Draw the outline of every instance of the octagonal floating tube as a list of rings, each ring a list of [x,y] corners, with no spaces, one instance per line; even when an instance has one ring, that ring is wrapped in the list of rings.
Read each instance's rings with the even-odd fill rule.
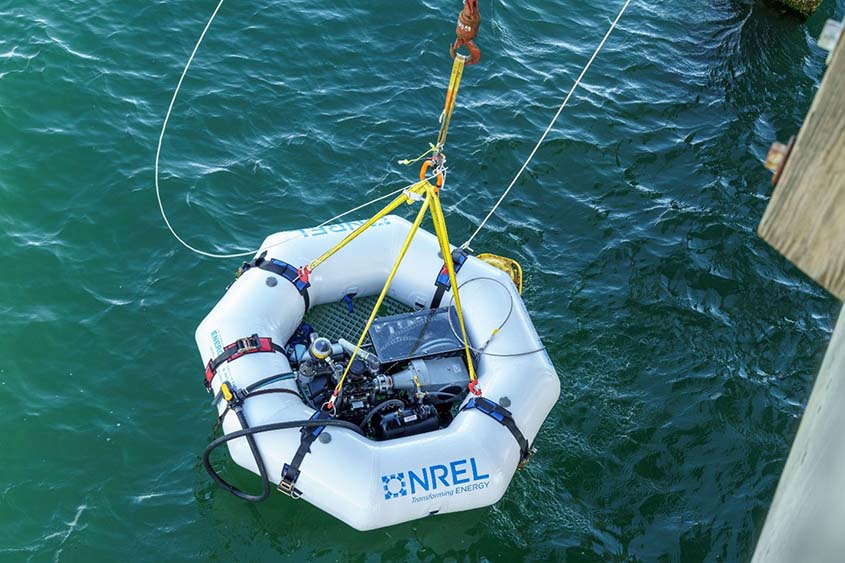
[[[448,427],[422,434],[377,442],[344,428],[327,427],[302,462],[296,486],[302,499],[359,530],[369,530],[434,515],[479,508],[496,503],[504,494],[520,462],[520,448],[512,434],[503,425],[477,409],[461,410]],[[469,341],[481,346],[504,320],[508,319],[475,363],[479,384],[485,398],[506,404],[523,436],[531,443],[560,395],[559,379],[509,275],[474,257],[468,258],[457,277]],[[251,267],[240,276],[196,329],[196,340],[204,365],[221,354],[224,346],[254,334],[284,345],[300,324],[305,312],[305,300],[291,282],[271,272]],[[310,274],[309,306],[336,303],[348,294],[364,297],[379,295],[412,224],[399,216],[387,215]],[[443,264],[436,236],[421,229],[416,235],[387,295],[411,308],[428,307],[435,293],[434,281]],[[361,221],[271,234],[258,252],[296,266],[310,263],[360,225]],[[286,355],[279,353],[249,354],[220,366],[211,382],[211,392],[217,396],[224,381],[241,390],[272,375],[292,371]],[[293,394],[276,393],[248,398],[243,404],[243,413],[250,427],[279,422],[307,420],[316,412]],[[300,444],[301,432],[297,428],[255,434],[255,440],[271,481],[279,482],[284,465],[291,461]],[[259,470],[245,438],[236,438],[227,443],[233,462],[257,474]],[[242,429],[236,416],[229,410],[221,426],[226,434]],[[294,379],[286,379],[265,386],[299,391]],[[224,413],[225,401],[217,402],[218,415]],[[448,305],[452,291],[442,301]]]

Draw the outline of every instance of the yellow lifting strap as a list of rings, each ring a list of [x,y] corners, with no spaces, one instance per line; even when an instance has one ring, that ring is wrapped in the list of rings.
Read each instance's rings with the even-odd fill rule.
[[[418,230],[427,211],[430,205],[430,196],[428,193],[417,215],[405,240],[397,258],[389,274],[385,284],[367,321],[353,352],[348,361],[341,377],[337,384],[333,394],[327,404],[328,410],[334,410],[334,402],[337,398],[341,390],[352,364],[355,359],[378,312],[385,298],[395,276],[409,248],[414,236]]]
[[[420,172],[420,181],[393,200],[371,218],[345,237],[337,244],[303,268],[305,276],[323,263],[383,217],[404,203],[410,204],[423,199],[423,203],[414,221],[364,328],[329,401],[324,405],[329,411],[333,411],[353,361],[357,356],[369,330],[387,294],[391,284],[427,212],[431,211],[431,216],[441,253],[447,269],[454,297],[455,308],[461,331],[470,380],[469,389],[475,395],[481,395],[478,383],[464,320],[445,219],[439,197],[439,191],[444,182],[445,171],[442,167],[444,160],[442,152],[455,106],[458,91],[467,57],[458,54],[454,61],[443,112],[440,118],[440,130],[437,143],[419,158],[400,162],[405,163],[416,162],[430,153],[434,155],[425,161]],[[431,165],[435,165],[436,186],[429,182],[426,174]]]
[[[353,361],[356,357],[377,314],[386,296],[394,278],[426,214],[430,209],[441,252],[444,257],[449,274],[451,284],[454,289],[455,306],[461,330],[470,379],[470,389],[475,393],[477,389],[477,378],[470,350],[459,297],[455,275],[454,265],[451,259],[451,252],[445,222],[439,198],[439,189],[424,179],[420,184],[425,192],[423,203],[415,219],[369,317],[332,396],[325,406],[330,410],[335,409],[335,402],[340,393]]]
[[[469,389],[476,395],[480,395],[480,391],[477,387],[477,379],[464,320],[455,269],[451,254],[452,250],[449,242],[445,219],[440,202],[439,193],[433,186],[429,185],[432,213],[432,219],[444,262],[447,268],[449,278],[462,337],[469,374],[470,382]]]
[[[523,274],[521,266],[517,261],[510,258],[488,253],[477,254],[477,258],[505,272],[510,276],[520,295],[522,294],[523,286]]]
[[[336,245],[304,267],[306,276],[338,251],[344,247],[379,220],[404,203],[410,203],[426,192],[426,185],[430,185],[425,176],[426,165],[424,165],[420,181],[397,197],[371,218],[348,235]],[[448,129],[455,106],[460,83],[467,57],[463,55],[457,55],[454,60],[443,112],[441,116],[441,126],[437,144],[421,155],[416,159],[399,162],[408,163],[416,162],[430,153],[439,153],[444,146]],[[438,182],[442,184],[442,174],[438,177]]]
[[[411,204],[418,199],[422,199],[422,196],[426,191],[427,180],[422,180],[404,191],[371,218],[358,227],[338,243],[306,266],[309,273],[351,242],[375,223],[382,218],[404,203]]]
[[[458,92],[467,56],[457,55],[454,60],[449,84],[447,89],[447,93],[443,112],[441,116],[441,126],[436,146],[438,150],[442,150],[444,146],[453,111],[455,107]]]

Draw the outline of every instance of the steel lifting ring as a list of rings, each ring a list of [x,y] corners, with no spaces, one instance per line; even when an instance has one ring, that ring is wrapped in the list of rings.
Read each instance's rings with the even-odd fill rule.
[[[435,163],[433,159],[428,159],[424,161],[420,171],[420,180],[425,182],[428,169]],[[444,177],[441,171],[436,173],[437,180],[436,184],[438,188],[442,187],[444,183]]]

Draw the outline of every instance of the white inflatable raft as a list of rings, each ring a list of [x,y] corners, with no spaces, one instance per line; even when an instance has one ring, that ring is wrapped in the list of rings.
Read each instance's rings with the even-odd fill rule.
[[[284,274],[256,267],[245,270],[196,330],[196,341],[207,371],[225,436],[217,444],[226,443],[234,463],[265,477],[264,482],[279,483],[299,452],[296,475],[288,474],[280,489],[304,500],[362,531],[433,515],[489,506],[501,499],[527,450],[515,437],[520,433],[530,445],[559,396],[559,380],[509,275],[476,258],[468,257],[457,277],[469,341],[484,352],[476,356],[476,369],[483,399],[464,394],[454,407],[472,405],[478,408],[453,409],[453,419],[445,427],[403,437],[375,440],[354,430],[351,423],[281,429],[237,436],[244,422],[251,428],[311,419],[318,413],[297,395],[304,392],[288,355],[281,350],[300,326],[306,311],[305,293],[311,307],[336,303],[349,294],[360,298],[379,294],[412,224],[402,218],[388,214],[310,275],[310,286],[303,293]],[[421,230],[414,239],[387,295],[411,309],[429,308],[435,293],[434,279],[443,265],[435,235]],[[275,259],[291,265],[306,264],[348,235],[360,222],[278,233],[266,238],[259,252],[266,262]],[[257,393],[254,387],[277,373],[281,376],[260,386],[261,390],[284,389],[288,391]],[[241,340],[254,334],[263,340],[251,343]],[[451,291],[446,291],[442,305],[449,306]],[[399,375],[381,380],[398,385]],[[252,387],[248,400],[238,400]]]

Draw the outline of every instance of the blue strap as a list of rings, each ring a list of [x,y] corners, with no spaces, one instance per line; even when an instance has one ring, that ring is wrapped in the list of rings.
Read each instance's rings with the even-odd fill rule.
[[[291,282],[297,290],[303,296],[306,312],[310,307],[310,298],[307,290],[310,286],[310,282],[303,281],[300,277],[298,269],[291,265],[281,260],[275,258],[265,259],[267,252],[266,250],[250,263],[245,262],[238,271],[238,277],[251,268],[257,267],[263,270],[272,272]]]
[[[344,303],[346,306],[349,314],[354,314],[354,309],[353,294],[347,294],[341,299],[341,303]]]
[[[455,274],[459,273],[460,270],[466,261],[468,254],[463,250],[459,248],[452,251],[452,257]],[[448,290],[451,286],[448,269],[444,263],[435,281],[435,285],[443,287]]]
[[[444,263],[435,281],[436,290],[430,308],[435,309],[439,307],[445,292],[451,288],[451,283],[447,266]],[[463,249],[457,248],[451,253],[455,274],[457,275],[466,261],[468,254]]]

